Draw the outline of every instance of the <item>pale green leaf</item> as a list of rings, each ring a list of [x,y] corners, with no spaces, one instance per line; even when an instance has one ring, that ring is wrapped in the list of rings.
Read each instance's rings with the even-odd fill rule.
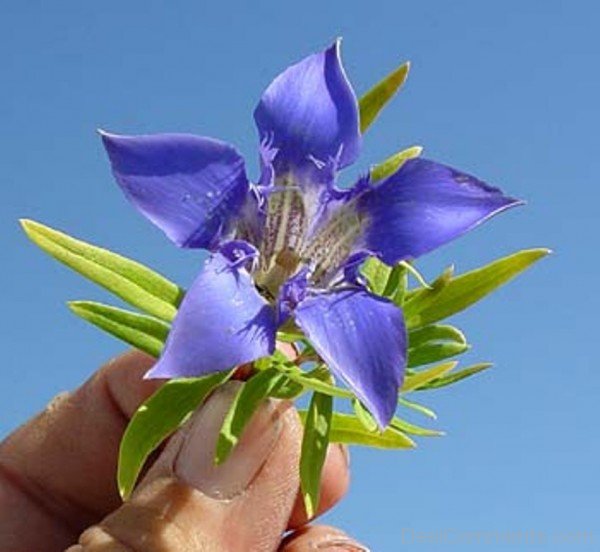
[[[319,500],[321,474],[328,448],[333,404],[332,396],[314,392],[304,422],[304,432],[301,449],[300,470],[301,491],[303,496],[307,516],[311,518],[315,515]]]
[[[362,264],[361,271],[367,280],[369,287],[374,294],[383,295],[388,283],[388,281],[392,272],[392,268],[375,257],[370,257]]]
[[[219,464],[225,461],[241,437],[245,428],[255,412],[265,398],[269,397],[287,378],[275,369],[271,368],[253,375],[247,382],[241,384],[222,425],[217,442],[215,462]]]
[[[396,93],[404,83],[408,75],[410,63],[406,62],[385,77],[379,82],[362,97],[359,102],[360,120],[360,128],[363,134],[376,118],[382,109]]]
[[[375,166],[371,167],[370,172],[371,181],[376,182],[382,180],[395,173],[406,161],[420,156],[423,149],[421,146],[413,146],[394,154]]]
[[[429,382],[445,375],[451,371],[457,364],[456,362],[450,362],[438,365],[437,365],[427,369],[416,372],[406,376],[402,388],[401,392],[408,392],[420,388]]]
[[[170,329],[168,324],[153,317],[118,308],[100,303],[88,301],[73,301],[68,303],[69,308],[78,316],[131,345],[155,357],[160,355]]]
[[[403,306],[406,321],[408,328],[416,328],[439,321],[463,310],[484,297],[529,267],[537,261],[549,254],[549,249],[531,249],[521,251],[493,262],[483,267],[450,279],[442,285],[437,286],[435,281],[431,289],[422,289],[412,294]]]
[[[127,427],[120,446],[117,480],[120,494],[125,499],[129,496],[148,457],[169,435],[175,431],[204,400],[213,389],[227,380],[231,372],[221,372],[198,378],[174,379],[167,382],[138,408]]]
[[[372,415],[366,407],[365,407],[358,399],[354,398],[351,400],[352,406],[356,416],[363,425],[367,431],[375,432],[378,431],[378,425]]]
[[[107,250],[76,239],[58,231],[34,221],[23,219],[21,224],[28,237],[38,246],[59,261],[131,304],[158,318],[168,321],[173,319],[184,293],[182,289],[161,275],[139,263]]]
[[[415,390],[424,390],[444,387],[450,385],[479,373],[492,367],[492,363],[480,363],[464,369],[451,373],[445,375],[430,381]]]
[[[334,412],[332,417],[329,437],[331,442],[343,443],[353,445],[364,445],[378,448],[391,449],[398,449],[413,448],[417,445],[410,438],[400,431],[389,427],[382,432],[378,432],[374,433],[367,430],[363,425],[358,418],[352,415]],[[306,419],[306,411],[299,411],[302,420]]]
[[[408,422],[397,417],[394,417],[390,423],[390,427],[406,433],[421,436],[440,436],[444,435],[444,432],[430,429],[419,426]]]
[[[413,410],[422,414],[432,419],[437,419],[436,413],[431,409],[419,403],[413,401],[409,401],[409,400],[403,397],[399,397],[398,403],[400,405]]]
[[[459,343],[451,341],[432,341],[408,350],[408,357],[407,366],[411,368],[439,362],[466,352],[471,347],[465,343]]]

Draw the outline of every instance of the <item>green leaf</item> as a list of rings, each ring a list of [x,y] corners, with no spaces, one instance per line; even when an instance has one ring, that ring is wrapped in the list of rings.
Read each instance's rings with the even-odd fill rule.
[[[351,400],[352,406],[356,416],[363,425],[366,430],[371,432],[375,432],[379,429],[377,423],[367,408],[366,408],[358,399],[354,398]]]
[[[470,348],[463,333],[458,329],[448,325],[431,325],[409,332],[408,367],[413,367],[437,362],[463,353]]]
[[[421,155],[423,148],[420,146],[413,146],[394,154],[375,166],[371,167],[370,172],[371,181],[376,182],[384,179],[396,172],[407,160],[418,157]]]
[[[217,442],[215,462],[219,464],[224,462],[240,439],[245,428],[262,401],[273,393],[283,382],[287,378],[274,368],[271,368],[258,373],[242,384],[232,403],[221,428]]]
[[[415,401],[410,401],[403,397],[399,397],[398,401],[399,405],[404,406],[415,411],[420,413],[432,419],[437,419],[436,413],[431,409],[419,403],[413,402]]]
[[[420,388],[431,381],[441,377],[445,375],[453,369],[458,364],[455,362],[450,362],[441,364],[425,370],[419,371],[413,374],[408,375],[405,377],[401,392],[408,392]]]
[[[182,289],[164,277],[141,264],[109,251],[76,239],[58,231],[34,221],[23,219],[21,224],[28,237],[38,246],[59,261],[131,304],[158,318],[168,321],[173,319],[184,293]]]
[[[284,365],[280,364],[276,367],[291,380],[300,384],[304,387],[320,393],[335,397],[350,399],[354,397],[353,393],[346,389],[341,388],[322,380],[319,376],[322,371],[320,366],[312,372],[303,372],[293,365]]]
[[[332,417],[329,437],[331,442],[341,443],[355,445],[364,445],[378,448],[391,449],[398,449],[413,448],[417,445],[410,438],[400,431],[389,427],[382,432],[373,433],[365,429],[365,428],[358,418],[352,415],[334,412]],[[306,420],[306,411],[298,411],[302,420]]]
[[[417,391],[423,390],[439,388],[447,386],[455,383],[469,377],[488,369],[494,366],[490,363],[481,363],[443,376],[433,380],[416,389]]]
[[[386,289],[388,282],[392,272],[392,268],[375,257],[369,257],[364,263],[361,268],[361,271],[367,280],[369,287],[374,294],[382,295]]]
[[[232,372],[221,372],[198,378],[174,379],[167,382],[138,408],[128,425],[120,445],[117,480],[120,493],[124,500],[129,497],[141,470],[148,457],[169,435],[175,431],[204,400],[211,391],[228,379]]]
[[[160,354],[170,329],[168,324],[156,318],[96,302],[86,301],[73,301],[68,303],[69,308],[78,316],[131,345],[157,358]]]
[[[390,423],[390,427],[399,431],[415,435],[422,436],[443,436],[444,432],[439,431],[421,427],[414,424],[408,422],[397,417],[394,417]]]
[[[319,502],[319,497],[321,474],[328,448],[333,404],[332,396],[314,392],[304,422],[304,432],[301,449],[300,472],[301,489],[307,514],[309,518],[314,516]]]
[[[361,133],[364,133],[377,117],[379,113],[385,105],[396,93],[404,83],[408,75],[410,63],[406,62],[385,77],[364,95],[359,101],[360,119],[360,127]]]
[[[531,249],[521,251],[493,262],[483,267],[450,279],[443,285],[436,286],[435,281],[431,289],[421,289],[410,296],[403,306],[406,323],[409,328],[416,328],[439,321],[463,310],[484,297],[529,267],[537,261],[549,254],[549,249]]]

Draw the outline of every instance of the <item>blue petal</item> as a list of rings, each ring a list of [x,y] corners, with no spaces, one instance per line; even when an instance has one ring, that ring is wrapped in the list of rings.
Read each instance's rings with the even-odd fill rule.
[[[225,370],[270,354],[274,351],[276,330],[274,309],[258,294],[251,278],[245,269],[234,266],[235,262],[218,253],[210,258],[205,267],[186,294],[175,319],[161,358],[146,377],[159,378],[190,377]]]
[[[177,246],[195,248],[213,248],[238,214],[244,202],[249,188],[243,160],[234,148],[222,142],[203,137],[180,134],[170,134],[139,136],[120,136],[102,133],[102,138],[110,159],[115,177],[127,197],[136,208],[162,230]]]
[[[265,91],[254,113],[261,140],[269,142],[278,152],[274,162],[279,174],[312,165],[314,158],[325,163],[333,158],[337,159],[339,168],[352,164],[360,152],[361,140],[357,99],[344,71],[340,57],[340,42],[336,41],[328,50],[310,56],[290,67],[276,78]]]
[[[418,257],[450,241],[488,219],[492,216],[523,202],[506,196],[498,189],[490,186],[474,177],[433,161],[420,158],[406,161],[400,170],[358,198],[358,210],[365,217],[362,246],[379,254],[384,262],[393,264],[400,260]]]
[[[402,311],[390,302],[360,289],[348,289],[341,291],[313,295],[304,300],[295,311],[296,323],[305,333],[319,354],[326,362],[334,374],[344,379],[356,395],[369,409],[382,428],[388,424],[395,411],[406,364],[406,352],[407,340]]]

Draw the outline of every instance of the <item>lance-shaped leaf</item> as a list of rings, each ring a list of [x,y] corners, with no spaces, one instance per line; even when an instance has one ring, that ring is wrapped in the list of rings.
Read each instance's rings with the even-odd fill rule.
[[[464,334],[458,329],[448,325],[431,325],[409,332],[408,366],[413,367],[438,362],[465,352],[469,347],[466,341]]]
[[[117,480],[120,494],[125,499],[130,495],[141,470],[148,457],[169,435],[175,431],[204,400],[212,390],[229,378],[231,372],[221,372],[198,378],[176,379],[167,382],[138,408],[128,425],[120,445]]]
[[[100,303],[88,301],[73,301],[68,303],[69,308],[78,316],[142,351],[147,353],[156,358],[160,355],[170,328],[168,324],[153,317],[118,308]]]
[[[31,220],[21,220],[22,226],[28,237],[38,246],[59,261],[131,304],[160,319],[171,321],[183,296],[183,290],[159,274],[139,263],[107,250],[76,239],[56,230]]]
[[[394,417],[390,423],[390,427],[399,431],[415,435],[422,436],[443,436],[445,432],[430,429],[419,426],[408,422],[397,417]]]
[[[359,101],[360,117],[360,129],[363,134],[377,117],[379,113],[386,104],[396,93],[406,80],[410,67],[410,63],[406,62],[385,77],[364,95]]]
[[[419,371],[406,376],[404,382],[401,392],[409,392],[420,388],[431,381],[441,377],[450,372],[457,364],[456,362],[450,362],[438,365],[437,365],[425,370]]]
[[[483,267],[450,279],[445,285],[417,291],[404,303],[404,311],[407,327],[416,328],[439,321],[463,310],[484,297],[550,253],[548,249],[539,248],[521,251],[493,262]]]
[[[308,518],[314,517],[319,501],[321,474],[328,448],[332,414],[333,400],[331,396],[314,392],[304,422],[304,432],[301,449],[300,472],[301,489]]]
[[[364,263],[361,268],[361,271],[367,280],[369,287],[374,294],[383,295],[388,283],[388,281],[392,271],[392,267],[391,267],[375,257],[369,257]]]
[[[275,369],[270,368],[255,375],[241,385],[224,420],[217,440],[215,461],[218,465],[224,462],[240,439],[245,428],[262,401],[273,394],[283,384],[287,378]]]
[[[396,172],[403,164],[407,160],[420,156],[423,149],[421,146],[413,146],[394,154],[375,166],[371,167],[370,172],[370,177],[372,182],[380,181]]]
[[[378,425],[372,415],[368,410],[358,399],[354,398],[351,401],[354,412],[356,416],[363,425],[367,431],[374,432],[378,431]]]
[[[431,380],[427,383],[416,389],[417,391],[423,390],[439,388],[451,385],[488,369],[494,366],[490,363],[480,363],[458,371],[450,373],[435,379]]]
[[[361,445],[387,449],[401,449],[414,448],[417,446],[412,439],[405,435],[402,431],[389,427],[382,432],[371,432],[366,429],[357,417],[349,414],[334,412],[332,416],[330,432],[329,437],[331,442],[342,443],[352,445]],[[307,415],[306,411],[299,411],[301,419],[305,422]]]
[[[431,409],[419,403],[413,401],[409,401],[409,400],[403,397],[399,397],[398,403],[400,405],[420,413],[428,417],[433,419],[437,419],[436,413]]]

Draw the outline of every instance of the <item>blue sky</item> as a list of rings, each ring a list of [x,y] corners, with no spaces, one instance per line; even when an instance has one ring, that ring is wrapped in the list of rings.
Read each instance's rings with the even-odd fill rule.
[[[102,292],[44,256],[23,238],[16,219],[29,216],[139,259],[186,286],[201,265],[198,253],[177,250],[130,209],[113,183],[95,128],[126,133],[184,131],[218,137],[236,144],[256,168],[256,138],[250,114],[262,90],[281,69],[342,35],[345,64],[359,94],[403,60],[414,62],[408,85],[368,134],[362,159],[346,178],[403,147],[421,143],[428,156],[468,170],[529,202],[426,258],[419,265],[430,278],[452,261],[463,271],[523,247],[551,246],[556,255],[455,321],[475,345],[467,360],[494,360],[496,369],[462,385],[422,398],[438,412],[446,438],[422,441],[412,452],[353,451],[353,487],[346,501],[327,517],[379,551],[598,550],[600,539],[598,515],[600,446],[597,407],[600,384],[596,359],[598,296],[594,287],[598,272],[597,250],[600,159],[598,153],[599,43],[596,23],[600,10],[593,1],[497,2],[303,1],[207,2],[107,1],[97,3],[68,1],[4,3],[0,11],[0,150],[3,196],[0,206],[2,316],[0,322],[3,356],[0,392],[0,435],[5,435],[62,390],[74,387],[123,346],[72,316],[63,304],[70,299],[109,299]],[[494,542],[520,530],[538,536],[518,543]],[[485,545],[457,541],[478,531],[491,536]],[[566,542],[577,531],[591,533],[595,541]]]

